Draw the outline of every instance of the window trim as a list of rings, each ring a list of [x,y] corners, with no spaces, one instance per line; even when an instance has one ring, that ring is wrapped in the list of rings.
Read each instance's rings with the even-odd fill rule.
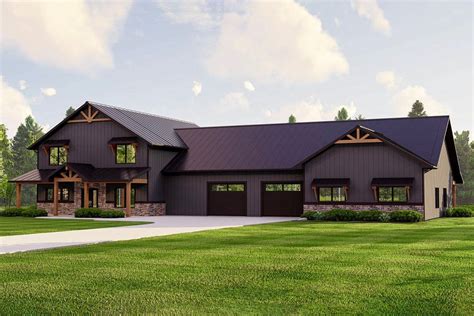
[[[121,164],[119,165],[130,164],[136,164],[137,162],[137,147],[135,144],[131,143],[121,143],[119,144],[115,144],[115,164]],[[117,157],[118,159],[118,146],[125,146],[125,162],[118,162]],[[127,160],[128,154],[127,156],[128,150],[128,146],[133,146],[135,151],[135,157],[134,162],[128,162]]]
[[[407,190],[406,186],[399,186],[396,185],[392,186],[377,186],[376,192],[377,198],[376,202],[380,204],[409,204],[409,194],[407,191]],[[380,188],[391,188],[391,201],[380,201]],[[405,201],[394,201],[394,188],[401,188],[405,190]]]
[[[344,186],[318,186],[316,192],[317,192],[316,200],[317,198],[318,203],[323,204],[335,204],[333,203],[342,204],[347,203],[348,198],[347,193]],[[320,198],[320,190],[321,188],[326,189],[328,188],[331,189],[331,200],[329,201],[321,201]],[[335,201],[334,198],[334,189],[339,189],[343,190],[344,194],[343,193],[344,199],[343,201]]]
[[[68,149],[64,146],[49,146],[47,151],[48,155],[48,165],[51,166],[60,166],[68,163]],[[58,150],[57,159],[57,163],[55,164],[51,164],[51,149],[56,149]],[[65,160],[63,164],[60,163],[60,148],[64,148],[65,152]]]

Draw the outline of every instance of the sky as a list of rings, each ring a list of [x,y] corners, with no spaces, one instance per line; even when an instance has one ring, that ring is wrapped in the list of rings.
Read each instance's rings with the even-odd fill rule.
[[[0,122],[6,124],[10,138],[27,115],[31,115],[47,130],[62,120],[68,107],[78,107],[88,100],[190,121],[202,126],[286,122],[292,113],[298,122],[332,120],[343,105],[352,117],[361,114],[364,118],[405,117],[416,99],[421,100],[428,115],[450,115],[454,130],[474,130],[473,77],[473,1],[291,1],[214,1],[198,0],[176,1],[97,1],[71,0],[66,2],[52,1],[6,1],[1,2]]]

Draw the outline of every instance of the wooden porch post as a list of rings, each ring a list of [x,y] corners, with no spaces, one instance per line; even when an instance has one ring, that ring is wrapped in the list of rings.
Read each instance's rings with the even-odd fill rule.
[[[16,186],[16,207],[19,208],[21,207],[21,183],[18,183],[17,181]]]
[[[131,182],[127,182],[126,185],[126,199],[125,197],[126,203],[126,215],[127,217],[131,216]]]
[[[452,206],[455,207],[456,207],[457,203],[457,197],[456,199],[457,191],[457,187],[455,182],[453,182],[452,187]]]
[[[84,208],[89,208],[89,193],[88,182],[83,182],[84,198]]]
[[[53,192],[53,212],[54,216],[57,216],[58,214],[58,182],[56,178],[54,179]]]

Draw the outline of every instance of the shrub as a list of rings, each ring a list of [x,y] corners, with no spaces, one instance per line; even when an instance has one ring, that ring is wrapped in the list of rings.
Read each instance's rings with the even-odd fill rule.
[[[306,211],[300,216],[309,220],[322,220],[324,216],[324,215],[322,212],[318,211]]]
[[[125,217],[125,213],[123,211],[119,210],[105,210],[101,212],[100,215],[101,218],[121,218]]]
[[[34,208],[36,207],[29,207],[25,209],[19,208],[8,208],[3,211],[0,212],[0,216],[9,217],[30,217],[47,216],[48,214],[45,210],[39,209]]]
[[[461,206],[459,207],[451,208],[446,211],[446,216],[449,217],[472,217],[474,212],[469,206]]]
[[[385,216],[385,212],[377,210],[368,210],[366,211],[359,211],[357,214],[357,219],[361,221],[374,222],[378,222],[382,221],[381,218],[384,214]]]
[[[379,222],[388,222],[390,221],[390,217],[389,213],[385,212],[382,212],[382,214],[380,214],[379,218]]]
[[[97,208],[80,208],[75,211],[75,217],[80,218],[89,218],[100,217],[102,210]]]
[[[421,221],[422,217],[422,216],[419,212],[412,210],[397,210],[399,211],[394,211],[390,213],[390,221],[395,222],[417,222]]]
[[[358,216],[356,211],[350,210],[338,209],[334,209],[327,212],[323,213],[323,220],[334,221],[353,221],[357,220]]]

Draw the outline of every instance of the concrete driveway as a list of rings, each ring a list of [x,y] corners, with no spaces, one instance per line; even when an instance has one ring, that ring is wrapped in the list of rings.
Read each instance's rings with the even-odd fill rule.
[[[70,246],[90,244],[105,242],[128,240],[143,238],[217,229],[232,227],[280,222],[296,220],[299,218],[279,217],[244,217],[222,216],[159,216],[155,217],[134,217],[119,219],[101,219],[99,220],[132,221],[148,221],[153,223],[149,224],[123,227],[104,228],[58,232],[32,234],[0,237],[0,254],[28,251]],[[69,218],[75,219],[71,217],[47,217],[52,220]]]

